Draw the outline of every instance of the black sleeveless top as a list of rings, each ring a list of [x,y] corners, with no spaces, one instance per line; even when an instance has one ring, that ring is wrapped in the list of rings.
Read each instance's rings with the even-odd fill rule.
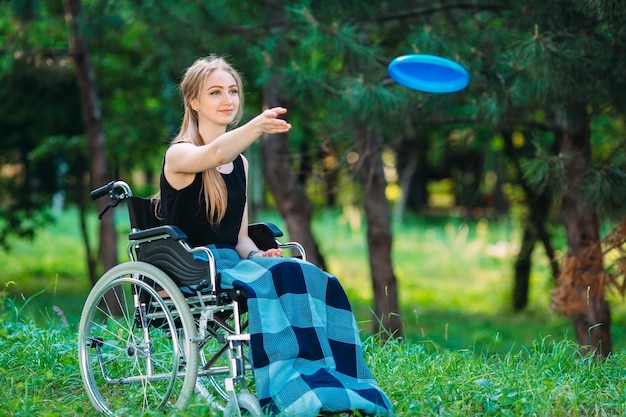
[[[160,214],[166,224],[176,225],[181,228],[188,238],[188,242],[193,246],[204,246],[210,244],[223,244],[236,245],[246,201],[246,180],[243,160],[240,154],[234,161],[234,167],[232,172],[228,174],[221,174],[225,182],[228,196],[226,213],[219,225],[211,225],[207,218],[205,201],[202,192],[202,173],[198,173],[192,183],[188,186],[179,190],[174,189],[165,178],[164,171],[161,172],[160,183],[161,197]]]

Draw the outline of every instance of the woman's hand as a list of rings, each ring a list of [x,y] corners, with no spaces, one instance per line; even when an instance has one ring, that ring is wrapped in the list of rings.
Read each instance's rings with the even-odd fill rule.
[[[277,117],[286,113],[288,109],[281,107],[273,107],[275,108],[267,109],[255,118],[255,122],[262,133],[271,134],[288,132],[291,128],[291,124],[284,120]]]
[[[278,248],[272,248],[265,251],[261,250],[255,250],[251,251],[247,258],[249,259],[252,258],[273,257],[281,257],[282,255],[282,249]]]
[[[271,248],[273,249],[269,249],[264,252],[263,251],[261,257],[281,257],[282,255],[282,249],[278,248]]]

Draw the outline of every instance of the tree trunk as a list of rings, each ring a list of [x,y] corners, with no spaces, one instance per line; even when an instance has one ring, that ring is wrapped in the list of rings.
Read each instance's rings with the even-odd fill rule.
[[[90,244],[87,220],[87,206],[85,203],[86,197],[82,196],[77,196],[77,200],[79,203],[79,218],[81,233],[84,243],[87,262],[87,268],[89,280],[92,286],[94,285],[97,280],[97,257],[93,252]],[[81,186],[80,189],[85,188]]]
[[[507,214],[509,210],[509,203],[504,192],[503,187],[506,182],[505,178],[506,176],[506,166],[502,152],[494,152],[492,156],[493,160],[493,169],[496,174],[496,182],[495,187],[486,205],[489,207],[494,208],[498,216],[503,216]]]
[[[375,326],[375,331],[380,333],[383,338],[398,337],[402,335],[397,283],[393,270],[391,253],[392,245],[391,217],[389,203],[386,196],[386,181],[384,177],[382,158],[382,147],[379,136],[363,126],[359,126],[356,130],[355,144],[359,157],[357,174],[364,191],[364,208],[367,221],[367,238],[374,298],[375,313],[378,320]]]
[[[313,206],[296,177],[289,162],[288,134],[273,134],[266,136],[263,153],[265,169],[265,179],[270,190],[274,197],[278,209],[285,222],[290,239],[298,242],[304,246],[307,256],[307,260],[323,269],[326,269],[326,263],[311,232],[311,222],[313,211]],[[269,108],[277,106],[286,106],[285,102],[279,98],[280,76],[276,74],[266,84],[265,96],[266,104]]]
[[[334,162],[330,163],[324,162],[324,176],[323,178],[325,186],[326,200],[326,208],[333,208],[337,207],[337,203],[339,188],[338,184],[339,182],[338,165],[336,151],[334,148],[329,147],[321,150],[323,160],[324,158]]]
[[[264,168],[264,164],[261,146],[256,144],[246,150],[245,154],[249,162],[249,170],[248,174],[249,178],[254,180],[248,182],[247,193],[247,198],[249,218],[253,221],[256,221],[257,217],[264,207],[264,194],[263,181],[258,179],[263,179]]]
[[[90,163],[92,186],[96,187],[104,184],[111,180],[107,164],[107,156],[96,85],[88,45],[82,31],[82,25],[81,4],[80,0],[64,0],[65,18],[68,29],[70,50],[75,62],[77,82],[81,93],[81,112],[88,143]],[[118,263],[116,237],[113,215],[103,216],[100,226],[100,244],[99,253],[105,269],[109,269]],[[96,202],[97,210],[101,211],[107,203],[104,198]]]
[[[557,287],[553,295],[553,303],[555,308],[573,319],[577,342],[584,353],[592,352],[599,357],[606,356],[613,350],[610,332],[611,321],[609,305],[606,300],[604,282],[605,274],[599,234],[599,222],[597,214],[594,209],[581,191],[584,173],[591,160],[590,122],[584,105],[571,107],[557,114],[559,153],[563,159],[564,187],[561,204],[561,211],[565,228],[568,246],[568,254],[557,282]]]
[[[416,203],[412,206],[413,212],[418,212],[425,206],[426,196],[423,192],[421,185],[422,181],[418,181],[416,188],[412,186],[418,173],[419,155],[415,152],[410,152],[402,158],[398,157],[398,167],[400,172],[399,179],[399,184],[401,191],[400,199],[397,201],[395,211],[397,216],[401,219],[403,219],[411,201]]]
[[[428,191],[427,186],[428,176],[427,172],[428,168],[428,162],[426,156],[428,152],[427,144],[423,144],[419,136],[414,137],[405,138],[396,149],[397,161],[397,165],[399,173],[399,184],[401,191],[401,196],[396,205],[395,211],[399,218],[404,218],[406,212],[417,213],[421,213],[428,205]]]
[[[290,164],[289,158],[288,135],[284,134],[265,135],[263,151],[265,170],[265,181],[275,200],[278,209],[286,224],[288,235],[291,240],[299,242],[305,248],[307,260],[321,268],[326,270],[326,263],[311,232],[311,222],[313,211],[313,206],[305,192]],[[275,62],[287,62],[289,58],[289,47],[282,33],[287,25],[286,2],[281,0],[264,1],[267,22],[271,33],[276,39],[276,43],[272,52],[265,55],[265,61],[272,73],[265,83],[264,94],[264,106],[269,108],[279,106],[288,108],[288,102],[279,94],[282,87],[282,76],[280,72],[274,69]]]
[[[523,156],[522,150],[514,148],[513,141],[513,131],[501,131],[504,139],[504,150],[508,160],[512,162],[517,172],[517,179],[524,191],[526,203],[528,210],[528,218],[525,227],[519,254],[515,264],[515,270],[512,303],[515,311],[521,311],[527,306],[530,274],[532,267],[532,253],[537,240],[541,241],[551,266],[553,278],[555,282],[559,274],[559,267],[546,225],[551,205],[551,197],[547,192],[537,193],[523,176],[520,160]]]
[[[537,239],[534,229],[531,225],[526,225],[524,229],[520,251],[515,262],[514,271],[515,272],[512,299],[514,311],[519,312],[526,308],[528,301],[528,297],[530,277],[532,262],[532,253]]]

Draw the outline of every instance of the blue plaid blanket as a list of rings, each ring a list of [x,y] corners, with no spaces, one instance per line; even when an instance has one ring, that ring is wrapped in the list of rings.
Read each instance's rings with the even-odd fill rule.
[[[217,268],[221,273],[222,287],[232,286],[242,290],[247,298],[249,329],[251,336],[251,349],[257,395],[266,412],[273,414],[316,417],[320,411],[337,412],[356,410],[365,415],[394,415],[393,406],[374,379],[364,359],[358,328],[347,297],[337,279],[310,263],[290,258],[256,258],[243,261],[234,249],[210,247],[216,258]]]

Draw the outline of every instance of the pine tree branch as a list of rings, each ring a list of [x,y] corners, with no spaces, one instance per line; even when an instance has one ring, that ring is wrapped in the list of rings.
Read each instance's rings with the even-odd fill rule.
[[[447,118],[435,118],[429,117],[422,119],[418,119],[415,121],[419,124],[434,124],[439,125],[462,124],[477,124],[484,123],[484,121],[477,118],[461,116],[457,117]],[[521,125],[531,129],[549,132],[555,132],[558,130],[555,126],[531,120],[514,120],[510,119],[506,123],[511,126]]]
[[[399,20],[412,18],[422,16],[426,16],[447,11],[461,10],[482,11],[495,11],[504,10],[508,8],[507,6],[500,4],[492,4],[484,5],[462,2],[461,3],[439,4],[426,7],[421,7],[374,16],[369,19],[378,22],[383,22],[393,20]]]

